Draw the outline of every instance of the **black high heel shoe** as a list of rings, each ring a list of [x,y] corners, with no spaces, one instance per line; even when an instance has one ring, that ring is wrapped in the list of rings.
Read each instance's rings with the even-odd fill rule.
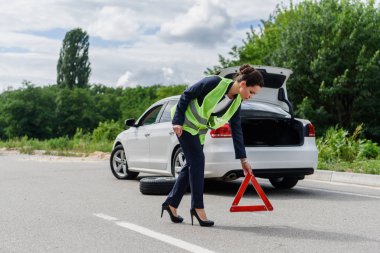
[[[209,227],[214,225],[214,221],[208,220],[205,221],[201,220],[201,219],[198,215],[195,209],[193,208],[191,209],[190,210],[192,224],[193,226],[193,217],[194,215],[197,219],[200,225],[200,226],[204,226]]]
[[[172,212],[169,206],[170,205],[163,205],[162,207],[161,218],[162,218],[164,210],[165,210],[169,213],[171,221],[174,223],[180,223],[184,220],[183,219],[182,217],[178,215],[179,216],[175,216]]]

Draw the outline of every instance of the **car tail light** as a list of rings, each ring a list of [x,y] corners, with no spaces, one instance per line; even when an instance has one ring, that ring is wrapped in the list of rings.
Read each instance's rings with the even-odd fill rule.
[[[226,124],[221,127],[210,131],[210,134],[212,138],[231,138],[232,136],[231,130],[229,124]]]
[[[307,125],[307,137],[315,137],[315,130],[314,126],[310,123],[308,124]]]

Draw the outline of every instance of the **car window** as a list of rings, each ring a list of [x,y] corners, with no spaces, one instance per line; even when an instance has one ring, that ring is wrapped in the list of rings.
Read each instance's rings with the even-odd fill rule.
[[[160,123],[167,122],[171,122],[172,118],[171,120],[171,108],[175,105],[176,105],[178,101],[176,100],[172,100],[168,102],[162,115],[160,121]]]
[[[162,107],[162,105],[156,107],[149,112],[147,114],[144,118],[140,125],[149,125],[155,123],[160,111]]]

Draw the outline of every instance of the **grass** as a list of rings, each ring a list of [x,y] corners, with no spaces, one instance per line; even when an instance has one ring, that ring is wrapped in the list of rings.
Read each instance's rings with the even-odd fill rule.
[[[27,154],[33,154],[37,150],[45,150],[44,154],[50,155],[69,156],[74,156],[87,155],[96,151],[107,152],[111,152],[112,148],[113,141],[105,140],[94,141],[90,136],[85,136],[80,138],[75,137],[71,139],[63,137],[46,140],[29,139],[26,137],[20,138],[16,138],[5,141],[0,141],[0,148],[11,149],[16,149],[20,151],[20,153]]]
[[[362,173],[369,174],[373,174],[380,175],[380,160],[376,159],[372,159],[368,160],[350,162],[344,161],[327,163],[319,160],[318,169],[324,170],[328,170],[344,172]]]

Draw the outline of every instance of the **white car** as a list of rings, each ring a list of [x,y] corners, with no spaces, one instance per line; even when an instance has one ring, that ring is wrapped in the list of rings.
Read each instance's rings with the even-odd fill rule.
[[[251,99],[242,103],[241,112],[242,127],[247,157],[253,168],[253,172],[256,177],[268,178],[275,188],[292,188],[306,175],[313,174],[317,166],[318,152],[315,141],[315,134],[313,126],[309,120],[295,118],[291,103],[287,100],[286,82],[293,71],[284,68],[261,66],[253,66],[260,71],[264,78],[264,86],[261,91]],[[177,138],[172,129],[170,113],[170,108],[176,105],[180,96],[174,96],[158,101],[148,108],[137,121],[133,119],[126,120],[126,125],[131,127],[119,134],[115,140],[110,160],[111,170],[115,177],[119,179],[134,179],[141,172],[153,173],[162,176],[176,176],[185,162],[185,159]],[[241,167],[240,160],[236,159],[229,125],[227,124],[220,128],[209,131],[206,135],[204,147],[205,161],[205,178],[216,178],[226,180],[232,180],[244,176]],[[219,75],[230,79],[238,71],[238,67],[233,67],[222,70]]]

